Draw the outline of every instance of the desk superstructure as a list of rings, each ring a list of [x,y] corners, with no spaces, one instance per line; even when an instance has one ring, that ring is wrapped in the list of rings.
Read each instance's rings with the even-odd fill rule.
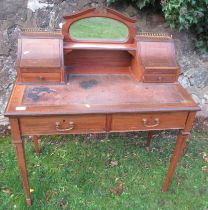
[[[38,150],[38,135],[67,134],[102,133],[116,132],[148,131],[147,144],[150,144],[152,136],[150,131],[157,130],[177,129],[179,131],[165,183],[162,190],[167,191],[178,161],[184,148],[195,118],[196,112],[200,110],[198,106],[178,82],[180,68],[176,60],[174,43],[172,37],[166,34],[136,33],[135,21],[111,9],[103,9],[91,8],[82,12],[64,17],[65,21],[61,32],[26,31],[21,34],[18,41],[18,53],[16,65],[17,77],[5,114],[10,120],[12,139],[15,148],[27,204],[31,206],[31,198],[25,159],[23,135],[32,135],[34,140],[36,153]],[[74,40],[69,33],[70,26],[76,21],[90,17],[100,17],[109,18],[119,21],[127,26],[129,33],[128,38],[125,42],[113,41],[94,41]]]

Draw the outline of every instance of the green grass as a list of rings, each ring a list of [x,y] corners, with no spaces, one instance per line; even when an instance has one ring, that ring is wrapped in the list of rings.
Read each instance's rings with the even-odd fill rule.
[[[72,38],[80,40],[108,40],[121,41],[125,41],[128,37],[128,28],[122,23],[113,19],[98,17],[94,17],[92,18],[88,18],[82,19],[73,23],[69,30],[70,34],[71,34]]]
[[[27,164],[30,178],[30,186],[34,191],[31,193],[33,201],[33,205],[28,209],[45,209],[49,210],[62,209],[74,209],[78,210],[83,209],[97,210],[106,209],[114,210],[123,209],[131,209],[135,210],[140,209],[181,209],[200,209],[204,210],[208,208],[208,173],[202,171],[202,166],[208,166],[208,164],[203,158],[203,152],[208,153],[208,142],[206,133],[201,133],[193,132],[185,154],[177,168],[177,170],[169,190],[167,193],[162,193],[161,188],[163,184],[175,140],[175,136],[169,133],[157,132],[154,137],[154,141],[152,145],[152,150],[148,152],[145,148],[145,137],[144,133],[111,134],[108,139],[91,136],[62,136],[42,137],[40,145],[41,151],[40,157],[35,155],[32,141],[26,141],[25,145],[26,149]],[[19,173],[14,151],[10,142],[10,137],[6,137],[0,141],[0,209],[18,209],[22,210],[27,209],[22,188],[19,179]],[[111,189],[123,183],[123,191],[121,195],[112,194]],[[112,160],[116,163],[115,166],[110,165]]]

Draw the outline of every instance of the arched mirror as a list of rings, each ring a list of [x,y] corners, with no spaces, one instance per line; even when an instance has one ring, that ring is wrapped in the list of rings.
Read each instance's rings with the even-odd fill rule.
[[[82,41],[104,41],[109,42],[107,41],[120,42],[124,42],[128,40],[129,35],[129,31],[127,26],[123,23],[114,19],[103,17],[91,17],[87,18],[84,18],[79,20],[72,23],[69,29],[69,35],[73,40]]]

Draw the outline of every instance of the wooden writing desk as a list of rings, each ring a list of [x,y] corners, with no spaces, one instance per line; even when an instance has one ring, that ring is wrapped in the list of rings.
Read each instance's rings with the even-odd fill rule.
[[[79,13],[64,17],[66,21],[62,30],[62,34],[58,32],[51,33],[47,32],[23,32],[18,41],[18,56],[16,65],[17,77],[5,114],[10,120],[12,139],[15,148],[27,204],[31,206],[31,199],[24,152],[24,143],[21,137],[25,135],[34,135],[35,148],[38,153],[38,135],[96,133],[142,131],[148,131],[148,144],[150,144],[152,130],[179,129],[178,136],[165,183],[162,190],[167,191],[178,161],[183,150],[191,129],[196,113],[199,109],[197,105],[177,81],[180,69],[176,61],[174,43],[170,36],[162,34],[155,35],[142,33],[136,36],[135,21],[124,16],[111,9],[99,10],[92,8]],[[75,40],[69,35],[69,27],[76,21],[92,17],[110,18],[125,24],[128,29],[128,38],[124,41],[97,41]]]

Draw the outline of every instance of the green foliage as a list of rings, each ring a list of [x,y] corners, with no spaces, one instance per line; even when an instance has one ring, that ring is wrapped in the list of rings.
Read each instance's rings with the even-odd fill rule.
[[[166,1],[168,0],[162,0],[161,3],[163,12],[166,20],[172,28],[178,27],[180,31],[181,30],[186,29],[191,29],[196,35],[196,47],[200,49],[201,52],[204,52],[208,50],[208,0],[172,0]]]
[[[196,45],[197,49],[199,49],[201,53],[203,53],[208,50],[208,0],[161,0],[160,3],[161,3],[162,11],[166,20],[172,29],[173,28],[179,28],[179,30],[189,30],[193,31],[194,34],[196,34]],[[156,3],[156,0],[126,0],[134,4],[136,4],[139,9],[141,9],[152,4]],[[108,0],[109,4],[117,1],[119,0]]]
[[[155,2],[155,0],[131,0],[129,1],[136,5],[139,9],[141,9],[148,5],[156,3]],[[115,2],[119,0],[107,0],[108,4],[114,3]]]

